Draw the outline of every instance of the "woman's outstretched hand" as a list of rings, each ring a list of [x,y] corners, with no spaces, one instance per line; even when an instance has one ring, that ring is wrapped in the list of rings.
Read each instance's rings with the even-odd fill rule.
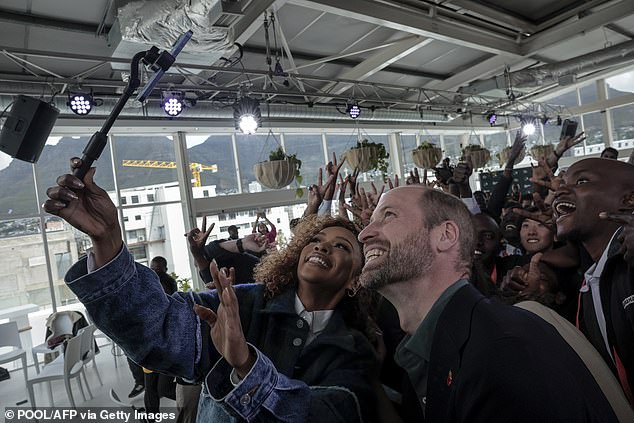
[[[216,349],[237,372],[240,378],[244,378],[249,372],[256,360],[256,356],[249,348],[243,333],[239,313],[239,306],[235,292],[232,285],[235,278],[235,271],[233,267],[228,272],[226,268],[219,270],[215,260],[210,263],[210,270],[213,280],[213,285],[209,282],[208,287],[215,287],[217,291],[220,302],[217,312],[198,304],[194,304],[194,312],[211,327],[211,337]]]
[[[97,267],[101,267],[117,255],[121,248],[122,242],[121,231],[118,220],[116,207],[105,190],[94,183],[93,178],[96,170],[92,167],[87,173],[83,181],[71,174],[60,175],[57,179],[57,186],[49,187],[46,191],[48,198],[42,207],[47,212],[60,217],[82,232],[90,236],[93,243],[93,250]],[[81,160],[74,157],[71,161],[71,170],[81,166]]]

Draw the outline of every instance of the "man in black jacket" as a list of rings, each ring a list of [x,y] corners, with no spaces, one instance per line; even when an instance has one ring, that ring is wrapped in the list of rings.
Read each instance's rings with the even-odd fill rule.
[[[619,379],[629,401],[634,408],[634,386],[634,269],[627,263],[621,250],[621,223],[600,218],[601,212],[616,212],[623,209],[631,211],[634,207],[634,166],[620,161],[593,158],[578,161],[569,168],[556,192],[553,207],[558,237],[582,243],[594,263],[585,273],[585,279],[580,291],[577,325],[603,357]]]
[[[534,314],[486,300],[468,281],[475,247],[475,236],[469,211],[459,199],[438,190],[413,185],[394,189],[383,195],[372,215],[371,223],[360,233],[359,238],[364,244],[365,264],[360,281],[365,287],[376,289],[396,307],[405,337],[397,349],[395,359],[407,372],[427,422],[534,422],[545,421],[614,422],[616,417],[603,393],[580,358],[553,327]]]

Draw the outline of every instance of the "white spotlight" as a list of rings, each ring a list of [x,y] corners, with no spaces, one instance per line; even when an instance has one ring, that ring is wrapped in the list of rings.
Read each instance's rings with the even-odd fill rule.
[[[257,100],[247,97],[243,97],[234,103],[234,118],[235,128],[240,130],[243,134],[254,134],[261,124],[261,113],[259,103]]]
[[[535,125],[532,123],[527,123],[522,126],[522,130],[524,135],[529,136],[535,133],[536,129]]]

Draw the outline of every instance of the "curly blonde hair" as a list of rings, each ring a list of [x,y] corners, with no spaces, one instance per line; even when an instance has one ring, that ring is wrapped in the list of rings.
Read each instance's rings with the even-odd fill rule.
[[[269,299],[277,295],[288,285],[297,285],[298,281],[297,272],[301,251],[317,233],[328,227],[342,227],[348,229],[356,236],[358,236],[359,231],[355,225],[349,221],[329,216],[320,216],[312,215],[303,218],[300,223],[296,226],[293,238],[286,248],[267,255],[254,269],[254,279],[264,284],[266,288],[266,294]],[[363,255],[360,256],[362,266],[364,259]],[[357,275],[360,274],[361,268],[359,268]]]

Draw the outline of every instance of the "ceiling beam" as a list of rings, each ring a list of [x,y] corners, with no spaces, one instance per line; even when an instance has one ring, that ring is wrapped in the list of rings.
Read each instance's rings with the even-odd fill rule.
[[[630,0],[624,0],[620,2],[583,16],[574,18],[570,21],[565,22],[547,30],[541,32],[527,39],[522,43],[521,50],[522,54],[527,56],[576,36],[619,20],[634,14],[634,1]]]
[[[432,88],[434,89],[450,91],[467,83],[473,80],[480,79],[500,70],[508,63],[509,58],[507,57],[495,55],[493,56],[481,61],[475,65],[442,81],[431,81],[425,85],[425,88]]]
[[[246,43],[255,33],[262,26],[264,13],[270,8],[278,9],[284,4],[286,0],[259,0],[255,1],[251,1],[248,6],[243,12],[243,15],[233,27],[235,42],[242,44]]]
[[[346,58],[347,54],[341,54],[325,57],[305,52],[300,52],[294,51],[293,56],[295,60],[309,61],[311,66],[326,62],[337,65],[352,67],[359,65],[362,61]],[[390,72],[417,77],[442,80],[448,77],[448,74],[441,74],[397,66],[387,66],[382,70]],[[245,45],[242,50],[246,53],[265,55],[267,51],[262,47]],[[308,63],[297,65],[297,69],[303,69],[307,67]],[[362,54],[364,51],[355,53]]]
[[[443,3],[444,6],[450,4],[461,8],[456,12],[460,13],[460,10],[465,10],[471,15],[502,25],[522,33],[534,33],[537,29],[536,25],[524,19],[519,18],[494,8],[469,0],[452,0],[448,3]]]
[[[424,37],[445,41],[467,47],[496,54],[515,55],[520,55],[519,46],[510,37],[448,19],[390,5],[385,3],[368,0],[289,0],[289,3],[330,13],[410,33]]]
[[[375,53],[353,68],[345,71],[338,76],[337,78],[353,80],[364,80],[417,50],[432,42],[432,39],[420,37],[414,37],[411,39],[406,39],[389,47],[382,49]],[[350,88],[353,84],[330,83],[321,89],[323,91],[337,94],[341,94]],[[324,99],[317,99],[318,103],[324,101]]]
[[[21,13],[13,11],[4,10],[0,10],[0,22],[3,22],[23,24],[29,26],[34,26],[83,33],[87,33],[93,35],[97,34],[98,25],[84,23],[75,21],[56,19],[54,18],[41,16],[28,13]],[[110,28],[109,26],[103,25],[103,31],[108,32]]]

